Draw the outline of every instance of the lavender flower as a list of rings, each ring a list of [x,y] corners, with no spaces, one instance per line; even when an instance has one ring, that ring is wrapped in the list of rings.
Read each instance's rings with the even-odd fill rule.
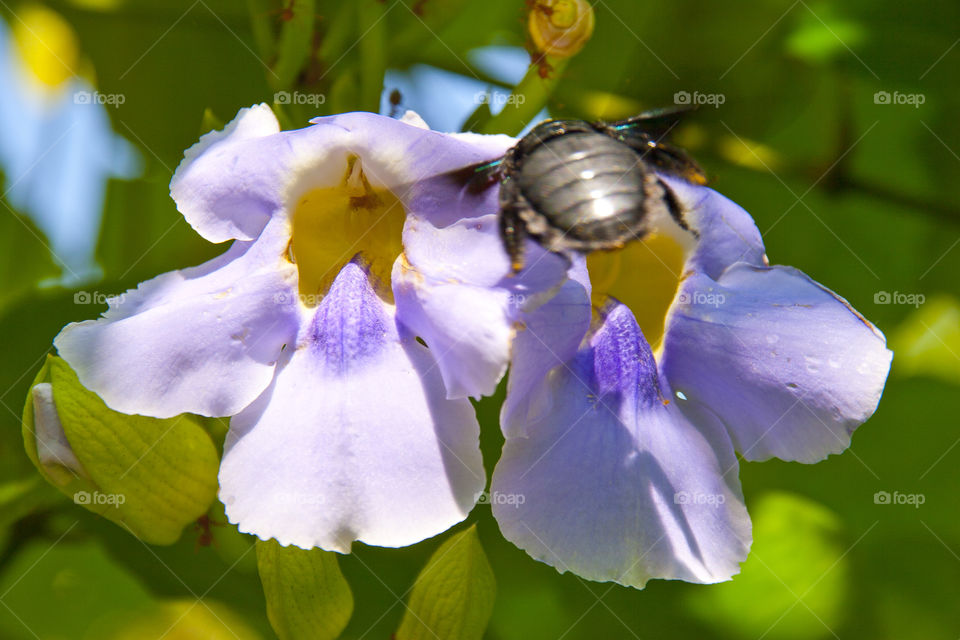
[[[244,110],[221,132],[210,133],[187,152],[171,183],[172,196],[188,222],[209,242],[233,242],[223,255],[197,267],[160,275],[114,301],[101,319],[68,325],[54,341],[61,355],[76,371],[82,383],[117,411],[167,418],[187,411],[207,416],[232,416],[219,475],[220,495],[230,520],[242,531],[288,544],[347,552],[354,540],[382,546],[405,546],[441,532],[466,517],[486,483],[478,443],[479,426],[467,397],[492,393],[507,367],[517,310],[513,300],[554,286],[565,278],[565,263],[551,255],[522,278],[505,278],[509,268],[496,234],[496,189],[472,192],[453,171],[499,156],[513,142],[509,137],[432,133],[414,113],[403,121],[362,113],[317,119],[312,127],[282,133],[271,110],[263,105]]]
[[[685,210],[687,230],[668,218],[655,222],[653,235],[614,254],[595,254],[575,267],[559,295],[527,316],[515,343],[507,397],[500,420],[507,440],[492,480],[492,496],[522,496],[523,500],[490,499],[503,535],[541,561],[590,579],[641,587],[652,577],[710,583],[730,579],[751,545],[751,527],[738,479],[737,451],[746,460],[784,459],[811,463],[848,448],[852,431],[875,411],[892,359],[882,334],[843,299],[793,268],[768,265],[758,230],[747,212],[712,190],[665,176]]]

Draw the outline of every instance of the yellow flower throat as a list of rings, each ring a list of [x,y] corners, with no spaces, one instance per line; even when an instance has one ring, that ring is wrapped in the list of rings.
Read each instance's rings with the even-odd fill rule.
[[[399,199],[387,190],[371,188],[357,156],[348,157],[346,173],[340,186],[313,189],[304,194],[296,204],[292,219],[291,258],[297,264],[300,296],[306,306],[315,306],[327,292],[340,270],[359,253],[368,270],[371,283],[383,301],[393,304],[390,276],[393,264],[402,251],[402,232],[406,213]]]
[[[639,241],[630,242],[622,249],[611,252],[596,252],[588,256],[587,263],[592,286],[592,300],[595,307],[601,307],[608,296],[612,296],[630,308],[651,347],[656,350],[662,338],[666,314],[679,286],[684,266],[684,249],[678,242],[668,235],[654,233]]]

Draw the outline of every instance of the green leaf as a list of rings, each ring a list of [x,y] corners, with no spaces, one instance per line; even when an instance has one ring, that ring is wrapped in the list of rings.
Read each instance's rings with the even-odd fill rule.
[[[48,356],[29,393],[24,412],[22,433],[27,454],[48,481],[83,507],[125,527],[142,540],[155,544],[172,544],[178,539],[184,527],[206,513],[216,496],[218,463],[217,451],[200,418],[187,414],[164,420],[111,411],[99,397],[82,386],[71,368],[60,358]]]
[[[321,640],[338,638],[353,613],[353,597],[348,584],[340,571],[336,554],[319,549],[305,550],[293,546],[283,547],[274,540],[256,542],[257,561],[266,601],[268,617],[280,640]]]
[[[404,617],[396,634],[397,640],[441,639],[448,640],[465,640],[482,638],[493,609],[496,589],[494,574],[480,543],[475,526],[452,536],[437,549],[417,578]]]

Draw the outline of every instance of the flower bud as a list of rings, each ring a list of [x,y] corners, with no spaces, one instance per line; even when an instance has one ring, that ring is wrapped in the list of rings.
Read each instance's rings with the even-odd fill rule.
[[[539,0],[533,6],[529,14],[528,23],[529,31],[536,49],[546,55],[562,58],[568,58],[579,52],[592,35],[594,27],[594,13],[590,4],[584,0]]]

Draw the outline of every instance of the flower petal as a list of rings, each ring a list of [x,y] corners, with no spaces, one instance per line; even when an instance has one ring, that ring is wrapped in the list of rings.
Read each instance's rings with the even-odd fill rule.
[[[511,368],[507,385],[507,393],[501,411],[501,427],[506,438],[525,435],[524,427],[543,418],[552,407],[555,397],[542,382],[550,371],[573,359],[590,326],[592,311],[589,280],[587,276],[585,259],[580,258],[575,260],[570,270],[570,278],[548,302],[523,315],[520,328],[513,342]]]
[[[280,131],[279,125],[271,109],[265,103],[244,109],[221,131],[213,131],[201,137],[200,141],[187,150],[171,181],[171,194],[188,223],[205,239],[217,243],[232,239],[251,240],[257,237],[282,202],[277,187],[286,166],[276,154],[266,153],[260,140]]]
[[[573,360],[555,370],[541,382],[554,399],[549,412],[524,426],[525,437],[508,437],[493,477],[490,500],[496,518],[505,536],[537,559],[589,579],[642,587],[649,578],[675,578],[704,583],[725,580],[738,571],[738,563],[746,557],[750,541],[750,526],[736,474],[737,464],[731,443],[719,423],[702,417],[696,424],[687,420],[674,403],[666,403],[667,390],[659,379],[652,353],[628,308],[618,304],[609,309],[603,324]]]
[[[272,216],[289,209],[288,205],[306,189],[333,185],[343,178],[349,154],[362,157],[364,170],[374,186],[405,189],[428,176],[489,159],[502,144],[499,139],[510,140],[505,136],[463,138],[442,134],[377,114],[357,113],[314,119],[315,125],[298,130],[280,132],[279,125],[269,106],[261,104],[241,111],[223,130],[209,133],[187,151],[171,182],[171,194],[184,217],[205,239],[217,243],[232,239],[251,240],[257,237]]]
[[[737,262],[745,262],[756,265],[766,265],[765,249],[759,231],[750,215],[738,205],[712,189],[692,184],[679,178],[664,175],[660,178],[668,184],[682,206],[687,224],[699,234],[699,243],[687,262],[686,269],[704,272],[716,279],[729,266]]]
[[[528,243],[525,269],[514,277],[498,231],[498,190],[494,184],[478,189],[456,176],[444,175],[424,181],[411,190],[410,211],[404,230],[404,257],[395,264],[392,279],[399,317],[413,332],[424,339],[434,352],[450,398],[491,395],[507,367],[515,327],[523,309],[540,304],[551,296],[566,277],[568,260],[544,250],[534,243]]]
[[[490,396],[507,368],[516,324],[524,308],[552,295],[555,287],[565,279],[566,261],[558,256],[534,250],[530,267],[514,277],[508,276],[510,266],[498,235],[496,215],[490,214],[476,218],[467,218],[444,228],[434,227],[428,220],[408,218],[405,234],[405,254],[394,266],[392,281],[399,319],[415,334],[423,338],[434,353],[450,398]]]
[[[276,362],[284,346],[295,339],[298,323],[295,268],[283,257],[287,238],[283,221],[277,221],[254,243],[236,242],[225,254],[198,267],[163,274],[112,300],[108,311],[99,319],[69,324],[53,341],[60,354],[77,373],[82,384],[99,395],[109,407],[119,412],[165,418],[188,412],[209,416],[233,416],[260,395],[273,378]]]
[[[672,387],[687,396],[686,406],[705,405],[725,423],[738,450],[748,460],[763,460],[773,457],[812,463],[848,448],[853,430],[874,412],[882,392],[892,356],[881,333],[841,298],[796,269],[781,266],[763,267],[739,264],[728,269],[716,282],[701,273],[685,279],[667,321],[662,368]]]
[[[413,215],[430,218],[435,224],[446,225],[457,221],[465,209],[457,205],[457,196],[470,182],[474,166],[497,158],[515,142],[506,135],[449,134],[433,131],[409,122],[370,113],[354,112],[312,119],[313,126],[297,131],[284,132],[280,135],[289,140],[295,157],[293,168],[308,174],[318,161],[333,154],[352,155],[361,158],[364,172],[373,187],[391,189]],[[331,144],[317,144],[317,136],[331,137],[330,131],[339,131],[343,135]],[[336,178],[343,178],[342,168]]]
[[[485,481],[478,443],[479,427],[469,400],[448,401],[431,353],[408,335],[399,334],[391,309],[377,297],[358,263],[346,264],[301,335],[299,345],[279,372],[273,385],[250,407],[232,419],[220,472],[221,494],[229,518],[241,531],[301,547],[348,552],[353,541],[392,547],[411,544],[439,533],[466,517]]]
[[[479,397],[492,394],[506,370],[510,355],[510,346],[514,333],[509,320],[510,295],[508,291],[467,285],[438,283],[431,286],[413,286],[394,275],[394,285],[399,288],[396,295],[398,314],[404,324],[416,335],[424,339],[434,355],[449,398]]]

